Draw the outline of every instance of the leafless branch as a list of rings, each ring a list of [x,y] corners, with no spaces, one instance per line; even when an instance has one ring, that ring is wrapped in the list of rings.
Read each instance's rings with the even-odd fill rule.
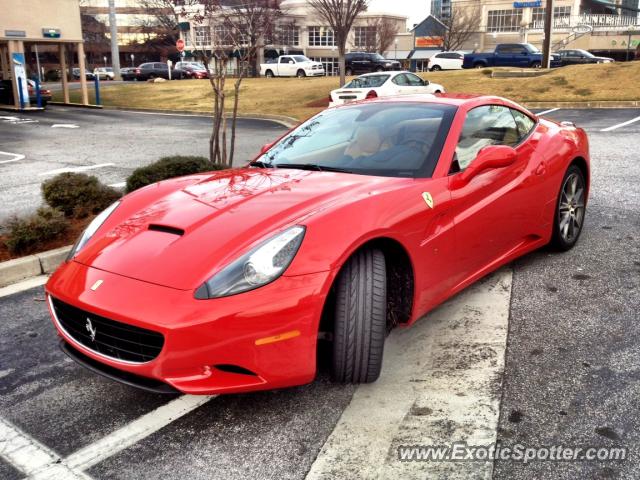
[[[481,15],[480,8],[476,6],[475,8],[467,7],[463,8],[454,6],[451,10],[449,18],[442,20],[446,27],[443,33],[443,47],[445,51],[451,51],[460,49],[469,39],[474,33],[479,32]]]

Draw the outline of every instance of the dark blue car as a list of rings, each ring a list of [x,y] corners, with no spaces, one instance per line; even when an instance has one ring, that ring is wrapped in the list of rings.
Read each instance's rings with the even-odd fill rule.
[[[532,45],[527,43],[520,43],[516,44],[498,44],[495,48],[494,52],[484,53],[465,54],[463,62],[463,68],[505,67],[538,68],[542,67],[542,52]],[[559,55],[551,55],[551,67],[557,67],[561,66],[561,61]]]

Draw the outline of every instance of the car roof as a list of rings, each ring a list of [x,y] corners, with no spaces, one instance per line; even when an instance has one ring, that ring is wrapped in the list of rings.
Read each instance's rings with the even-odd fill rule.
[[[371,76],[382,75],[396,75],[402,73],[412,73],[412,72],[405,70],[400,70],[396,71],[390,71],[372,72],[360,75],[356,78]]]
[[[435,96],[431,94],[422,94],[402,95],[382,97],[366,100],[366,102],[399,103],[436,103],[450,105],[458,107],[466,104],[470,104],[474,106],[485,104],[492,104],[512,106],[528,111],[523,107],[510,100],[501,97],[478,94],[455,94],[446,93]],[[361,105],[363,101],[344,104],[335,108],[347,108],[350,106]]]

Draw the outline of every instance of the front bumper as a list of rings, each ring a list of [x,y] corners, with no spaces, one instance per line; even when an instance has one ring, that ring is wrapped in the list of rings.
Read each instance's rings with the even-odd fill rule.
[[[191,394],[218,394],[270,389],[304,384],[313,380],[316,369],[316,346],[319,323],[325,298],[331,283],[332,272],[327,272],[291,277],[283,277],[259,289],[230,297],[208,300],[195,300],[192,291],[179,290],[136,280],[82,265],[74,261],[62,264],[46,285],[47,295],[94,315],[105,317],[115,321],[158,332],[164,336],[164,345],[156,358],[145,363],[124,362],[101,354],[83,345],[62,328],[50,306],[50,311],[59,334],[68,346],[93,362],[105,366],[104,370],[114,369],[165,384],[178,391]],[[99,280],[103,283],[95,291],[90,288]],[[121,381],[117,375],[106,375]],[[88,363],[73,358],[84,366]]]

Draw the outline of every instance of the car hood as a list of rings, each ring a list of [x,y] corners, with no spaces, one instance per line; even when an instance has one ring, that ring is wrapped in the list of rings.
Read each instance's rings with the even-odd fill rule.
[[[304,224],[310,216],[345,203],[369,196],[370,192],[392,187],[405,179],[278,168],[274,169],[248,168],[222,171],[212,175],[188,177],[189,181],[177,181],[176,188],[162,188],[162,183],[147,188],[152,189],[141,193],[145,200],[137,200],[136,193],[124,198],[121,204],[85,248],[74,259],[88,266],[144,281],[183,290],[193,289],[254,245],[292,224]],[[158,189],[159,195],[148,197],[154,188]]]

